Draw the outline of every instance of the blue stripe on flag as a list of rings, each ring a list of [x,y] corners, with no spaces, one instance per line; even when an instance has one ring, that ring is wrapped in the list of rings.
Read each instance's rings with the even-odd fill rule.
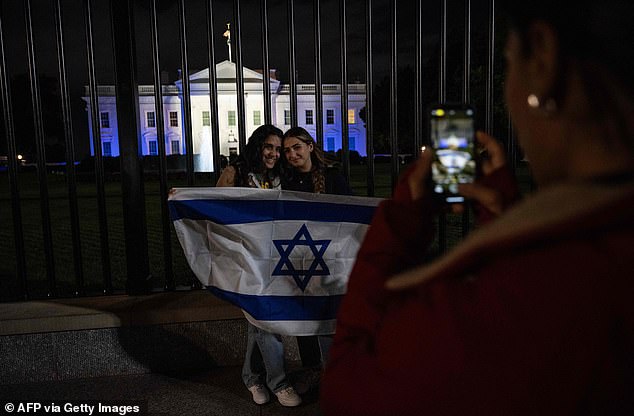
[[[325,320],[336,319],[337,311],[344,295],[318,296],[270,296],[248,295],[223,290],[216,287],[208,286],[207,289],[217,296],[243,309],[257,320],[266,321],[294,321]]]
[[[280,220],[304,220],[328,222],[344,222],[369,224],[371,220],[376,207],[371,206],[324,203],[313,201],[260,200],[229,200],[197,199],[195,200],[172,200],[168,202],[172,221],[180,220],[184,218],[196,220],[210,220],[223,225]]]

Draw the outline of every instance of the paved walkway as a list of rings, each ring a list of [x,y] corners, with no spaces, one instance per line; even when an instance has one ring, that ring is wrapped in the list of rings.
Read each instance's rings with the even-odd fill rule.
[[[221,367],[212,371],[194,376],[181,376],[154,374],[133,375],[32,383],[13,385],[3,385],[0,390],[0,414],[5,414],[5,405],[10,402],[16,405],[20,402],[34,402],[61,405],[68,402],[79,405],[83,402],[105,401],[114,404],[126,401],[139,401],[147,404],[147,415],[184,415],[277,416],[320,416],[316,392],[310,392],[303,397],[305,403],[295,408],[284,408],[275,400],[261,406],[254,404],[249,393],[241,382],[239,367]],[[37,414],[47,414],[40,410]],[[77,415],[89,413],[72,413]]]
[[[240,310],[202,291],[161,293],[143,296],[118,296],[7,303],[0,305],[0,415],[27,413],[18,411],[7,412],[6,404],[33,403],[62,406],[61,412],[28,412],[35,415],[65,414],[93,416],[86,412],[63,413],[64,403],[96,405],[98,401],[110,404],[142,403],[149,415],[213,415],[246,416],[265,415],[320,416],[316,391],[303,396],[304,403],[296,408],[283,408],[273,397],[270,403],[260,406],[253,403],[250,394],[241,381],[241,364],[246,337],[244,318]],[[189,364],[198,362],[207,363],[211,360],[219,365],[194,375],[167,374],[165,369],[180,368],[173,363],[185,361]],[[293,346],[289,345],[289,363],[297,362],[299,357]],[[134,345],[121,346],[122,333],[129,334]],[[68,380],[27,382],[31,380],[48,380],[60,377]],[[185,355],[202,354],[199,360]],[[150,369],[154,373],[138,374],[144,369]],[[59,370],[54,378],[49,367]],[[152,358],[152,365],[141,365]],[[174,365],[161,365],[157,360]],[[120,370],[120,375],[108,376]]]

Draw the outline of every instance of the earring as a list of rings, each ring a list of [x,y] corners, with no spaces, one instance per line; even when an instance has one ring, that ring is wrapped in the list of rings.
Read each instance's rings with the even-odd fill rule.
[[[558,109],[556,101],[552,98],[547,99],[542,102],[537,95],[533,94],[529,94],[527,98],[527,102],[528,106],[534,109],[539,109],[547,115],[551,115],[555,113]]]
[[[527,102],[529,106],[529,107],[534,108],[534,109],[539,108],[540,104],[539,98],[534,94],[529,94],[527,98]]]

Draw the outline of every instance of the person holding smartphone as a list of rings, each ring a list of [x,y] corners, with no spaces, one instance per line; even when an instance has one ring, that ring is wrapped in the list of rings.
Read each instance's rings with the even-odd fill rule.
[[[432,172],[431,176],[433,183],[433,193],[443,197],[447,202],[452,203],[464,202],[464,198],[458,194],[458,188],[460,184],[473,182],[476,175],[474,112],[473,108],[467,105],[449,104],[432,105],[429,111],[430,123],[430,139],[434,157],[431,168]]]
[[[548,1],[536,0],[528,2],[504,1],[496,4],[511,24],[505,48],[507,67],[505,86],[506,102],[538,189],[520,202],[500,144],[482,131],[475,136],[488,155],[481,165],[483,176],[471,184],[459,184],[458,193],[478,204],[489,220],[447,254],[422,265],[425,249],[433,238],[433,218],[439,209],[430,184],[432,153],[428,148],[400,181],[392,198],[380,204],[357,258],[337,320],[336,335],[322,381],[320,406],[325,415],[455,415],[634,414],[634,301],[634,116],[634,31],[631,24],[634,3],[616,0],[575,2],[574,11]]]

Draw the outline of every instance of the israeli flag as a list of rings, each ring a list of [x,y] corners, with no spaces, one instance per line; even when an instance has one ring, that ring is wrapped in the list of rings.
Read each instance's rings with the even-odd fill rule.
[[[175,188],[170,192],[169,201],[170,214],[188,263],[201,283],[219,297],[241,308],[251,323],[270,332],[286,335],[324,335],[334,333],[338,306],[346,290],[347,281],[358,250],[380,199],[373,198],[245,188],[216,187],[212,188]]]

